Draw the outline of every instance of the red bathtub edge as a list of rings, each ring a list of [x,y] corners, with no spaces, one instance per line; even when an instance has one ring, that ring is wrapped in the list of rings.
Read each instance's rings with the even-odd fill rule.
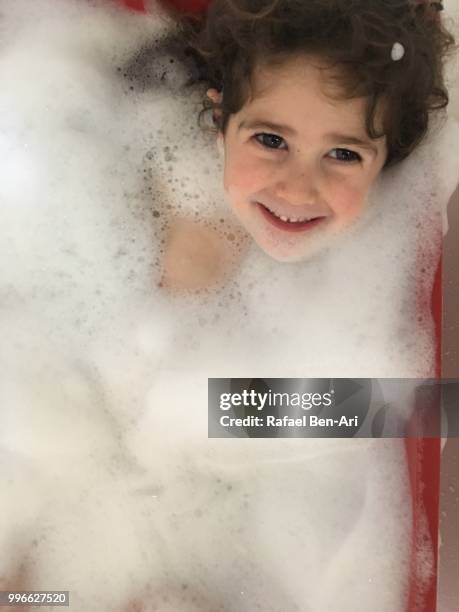
[[[142,0],[124,0],[125,5],[130,9],[143,12],[145,9],[144,1]]]
[[[407,612],[437,612],[438,547],[441,449],[441,441],[440,437],[428,438],[405,438],[409,476],[413,503],[413,532],[411,556],[411,569]],[[441,378],[442,357],[442,260],[440,256],[435,275],[431,299],[430,308],[434,323],[435,337],[435,378]],[[429,535],[432,543],[433,555],[433,573],[426,591],[426,585],[418,579],[416,567],[416,538],[421,532],[424,512],[427,519]]]

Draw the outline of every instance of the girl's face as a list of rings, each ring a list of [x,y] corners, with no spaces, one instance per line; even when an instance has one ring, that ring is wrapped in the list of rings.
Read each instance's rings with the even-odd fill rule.
[[[279,261],[298,261],[313,255],[331,242],[332,237],[356,220],[364,208],[367,196],[386,159],[386,139],[370,140],[365,131],[365,98],[335,101],[325,94],[326,82],[317,62],[304,56],[289,60],[280,67],[264,67],[256,71],[254,82],[254,95],[239,112],[230,116],[225,135],[219,133],[220,145],[224,152],[224,187],[227,200],[242,224],[257,243],[267,254]]]

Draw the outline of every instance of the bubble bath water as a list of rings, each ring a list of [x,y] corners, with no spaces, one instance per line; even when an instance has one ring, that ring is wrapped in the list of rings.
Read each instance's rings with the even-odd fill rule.
[[[186,87],[190,71],[173,38],[173,25],[157,6],[149,15],[138,15],[102,1],[1,0],[0,143],[3,162],[0,170],[1,407],[2,518],[0,525],[0,577],[6,585],[22,570],[27,589],[69,589],[74,611],[125,610],[133,601],[145,602],[145,610],[172,610],[396,612],[405,610],[411,536],[411,506],[404,448],[401,440],[207,439],[207,377],[429,377],[434,367],[433,323],[428,316],[415,314],[420,255],[424,288],[431,289],[448,200],[457,183],[457,125],[449,119],[434,126],[428,140],[404,163],[382,175],[371,194],[365,218],[330,250],[304,264],[276,264],[254,246],[239,254],[236,271],[226,283],[185,297],[171,296],[159,286],[166,238],[174,214],[211,228],[237,253],[234,222],[224,202],[221,164],[213,137],[197,128],[197,115],[204,92],[201,86]],[[433,556],[428,544],[420,552],[427,580]]]

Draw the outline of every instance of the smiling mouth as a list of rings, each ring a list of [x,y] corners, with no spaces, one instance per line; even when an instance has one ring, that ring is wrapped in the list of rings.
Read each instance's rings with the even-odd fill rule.
[[[292,218],[290,219],[284,216],[280,217],[275,214],[269,209],[261,203],[257,202],[257,206],[265,219],[275,227],[282,230],[290,232],[299,232],[311,229],[327,218],[323,216],[318,216],[308,219],[302,218],[298,219]]]

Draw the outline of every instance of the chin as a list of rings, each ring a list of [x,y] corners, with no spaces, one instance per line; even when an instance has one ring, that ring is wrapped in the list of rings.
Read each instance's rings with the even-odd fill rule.
[[[280,249],[272,248],[258,242],[257,243],[260,249],[268,256],[272,259],[278,262],[283,263],[295,263],[303,261],[307,261],[313,257],[317,254],[315,250],[311,250],[299,252],[294,249]]]
[[[282,263],[292,263],[307,262],[318,257],[319,257],[329,249],[329,241],[327,240],[313,241],[313,244],[307,245],[302,245],[304,248],[299,248],[294,246],[265,244],[267,243],[253,237],[258,246],[267,256],[276,261]]]

